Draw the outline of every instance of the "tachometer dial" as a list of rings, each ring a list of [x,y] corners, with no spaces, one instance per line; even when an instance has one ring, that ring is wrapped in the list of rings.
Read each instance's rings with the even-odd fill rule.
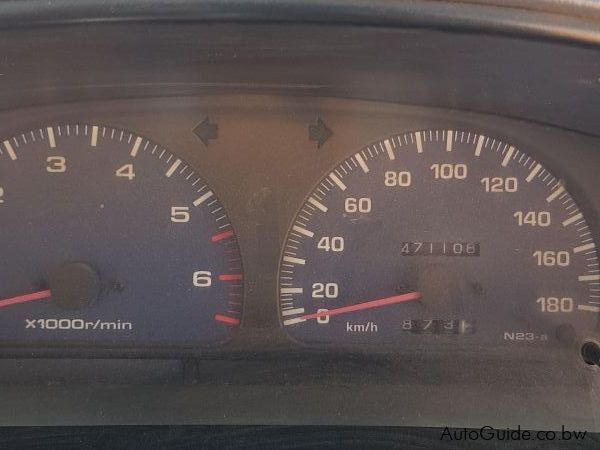
[[[213,191],[187,163],[161,146],[138,134],[105,126],[85,125],[62,125],[33,130],[3,141],[0,145],[0,241],[3,261],[0,273],[0,344],[43,344],[188,345],[218,343],[229,337],[240,321],[242,294],[242,266],[235,234],[223,207]]]
[[[600,309],[600,273],[594,239],[583,213],[571,195],[564,180],[556,178],[543,165],[513,145],[479,133],[448,130],[428,130],[392,136],[358,151],[329,172],[309,195],[290,228],[281,259],[279,289],[282,324],[292,336],[306,343],[352,342],[369,343],[430,340],[441,341],[461,339],[465,342],[518,344],[523,343],[573,342],[579,337],[595,335]]]

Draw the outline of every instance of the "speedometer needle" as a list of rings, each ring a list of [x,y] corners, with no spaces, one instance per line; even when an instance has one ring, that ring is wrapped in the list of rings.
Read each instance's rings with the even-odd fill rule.
[[[0,300],[0,308],[7,307],[13,305],[34,301],[44,300],[51,297],[51,290],[44,290],[37,292]]]
[[[417,300],[421,299],[422,296],[420,292],[412,292],[404,294],[365,302],[364,302],[342,307],[302,316],[299,318],[304,320],[317,319],[322,317],[339,315],[359,311],[370,309],[377,308],[394,304]]]

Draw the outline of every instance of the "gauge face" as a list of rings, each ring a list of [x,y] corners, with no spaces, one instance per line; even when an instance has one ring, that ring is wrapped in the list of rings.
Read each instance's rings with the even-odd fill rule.
[[[210,187],[180,158],[140,135],[109,127],[88,125],[62,125],[34,130],[3,141],[0,148],[0,238],[3,262],[0,272],[0,343],[5,344],[43,344],[187,345],[219,343],[228,338],[240,321],[242,294],[242,267],[235,234],[223,207]]]
[[[349,157],[328,173],[307,198],[290,228],[281,259],[279,291],[282,323],[291,336],[306,343],[418,343],[431,342],[522,345],[527,343],[549,345],[595,335],[600,309],[600,274],[594,239],[585,218],[562,180],[557,179],[540,163],[513,145],[477,133],[447,130],[429,130],[394,136],[369,146]]]

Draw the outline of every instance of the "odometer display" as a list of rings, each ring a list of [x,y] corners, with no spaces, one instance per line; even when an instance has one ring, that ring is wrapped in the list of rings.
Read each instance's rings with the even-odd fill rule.
[[[3,345],[32,344],[48,346],[72,344],[114,346],[202,345],[219,343],[228,338],[240,322],[242,303],[242,265],[235,235],[226,213],[212,188],[181,158],[141,135],[107,126],[76,124],[42,127],[0,142],[0,243],[2,250],[2,267],[0,271],[0,341]]]
[[[461,339],[465,342],[500,344],[573,342],[594,335],[600,310],[600,274],[594,239],[583,213],[570,194],[566,182],[556,177],[540,163],[516,146],[476,132],[448,130],[426,130],[391,136],[354,153],[328,173],[308,196],[290,228],[281,258],[279,291],[282,323],[291,336],[305,343],[395,343],[407,339]]]

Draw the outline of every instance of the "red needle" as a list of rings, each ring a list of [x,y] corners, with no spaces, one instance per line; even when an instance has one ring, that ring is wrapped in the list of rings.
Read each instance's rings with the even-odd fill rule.
[[[36,292],[28,294],[0,300],[0,308],[18,304],[34,301],[43,300],[51,297],[51,290],[44,290],[42,291]]]
[[[354,312],[363,310],[376,308],[399,303],[421,299],[422,296],[420,292],[411,292],[404,294],[360,303],[348,306],[346,306],[316,313],[301,316],[300,319],[308,320],[328,316],[332,316]]]
[[[331,316],[337,316],[341,314],[345,314],[357,311],[362,311],[366,309],[380,308],[383,306],[392,305],[395,303],[409,302],[413,300],[418,300],[422,297],[420,292],[409,292],[408,294],[396,295],[392,297],[381,298],[378,300],[372,300],[369,302],[358,303],[348,306],[343,306],[340,308],[331,309],[328,311],[321,311],[320,313],[308,314],[304,316],[298,317],[305,320],[316,319],[320,317]]]

